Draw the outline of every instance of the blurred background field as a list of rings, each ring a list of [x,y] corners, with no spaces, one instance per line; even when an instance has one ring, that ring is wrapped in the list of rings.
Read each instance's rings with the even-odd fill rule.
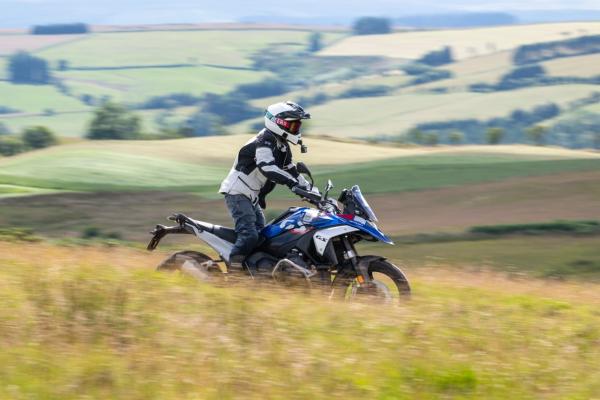
[[[594,398],[600,391],[598,372],[600,243],[600,11],[558,1],[546,10],[467,10],[455,4],[449,9],[375,0],[369,4],[326,2],[310,18],[278,1],[277,12],[255,13],[246,3],[224,0],[207,9],[177,0],[148,7],[133,0],[96,4],[109,12],[100,15],[95,7],[75,7],[59,0],[52,5],[9,0],[0,16],[0,298],[0,399],[125,398],[129,399],[242,398]],[[363,254],[381,254],[402,266],[413,286],[412,301],[388,309],[365,304],[338,304],[316,294],[253,285],[233,288],[209,287],[179,276],[156,275],[152,269],[173,250],[206,248],[191,237],[168,238],[157,254],[142,251],[153,226],[175,211],[229,227],[232,221],[217,190],[241,146],[261,128],[264,107],[287,98],[301,103],[314,117],[302,127],[308,154],[294,150],[294,159],[308,163],[320,188],[332,178],[334,197],[344,188],[358,183],[380,219],[378,225],[397,245],[370,244],[359,247]],[[268,198],[267,219],[301,202],[280,188]]]

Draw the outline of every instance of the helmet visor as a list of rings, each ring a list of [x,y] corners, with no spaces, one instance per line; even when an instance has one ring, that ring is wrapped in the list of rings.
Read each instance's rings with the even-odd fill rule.
[[[299,133],[300,129],[302,123],[301,120],[296,120],[294,121],[286,121],[289,123],[289,127],[288,130],[291,134],[296,135]]]

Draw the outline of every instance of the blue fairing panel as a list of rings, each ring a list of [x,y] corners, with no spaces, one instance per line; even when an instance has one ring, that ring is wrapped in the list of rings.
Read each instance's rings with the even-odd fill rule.
[[[375,225],[368,222],[361,218],[346,219],[336,215],[323,212],[310,208],[298,208],[295,212],[275,224],[266,226],[260,233],[268,239],[269,239],[291,230],[301,233],[311,230],[328,228],[333,226],[346,225],[354,227],[368,234],[381,241],[389,244],[393,244],[392,240],[379,230]]]

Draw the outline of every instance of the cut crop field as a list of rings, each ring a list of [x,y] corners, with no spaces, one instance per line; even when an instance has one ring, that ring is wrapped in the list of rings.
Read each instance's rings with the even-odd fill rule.
[[[214,288],[180,276],[156,274],[152,269],[165,254],[118,247],[84,247],[0,242],[0,289],[4,298],[0,306],[0,350],[0,398],[28,397],[53,399],[110,398],[180,399],[198,396],[209,399],[236,398],[254,399],[273,398],[317,399],[375,398],[552,399],[592,399],[600,389],[598,368],[600,329],[598,284],[547,281],[523,278],[508,278],[502,274],[441,268],[406,269],[413,286],[413,299],[396,307],[331,302],[321,295],[274,288]]]
[[[516,90],[489,93],[455,92],[441,94],[427,93],[400,93],[390,96],[358,98],[335,100],[310,109],[314,119],[309,128],[315,132],[323,132],[329,135],[345,137],[369,137],[398,135],[420,123],[464,119],[485,119],[504,116],[518,108],[528,109],[550,102],[563,105],[577,99],[585,97],[599,89],[597,85],[575,84],[569,85],[524,88]]]
[[[568,23],[557,23],[526,25],[519,25],[483,28],[404,32],[381,35],[352,36],[344,39],[321,51],[320,54],[326,56],[378,56],[393,57],[403,59],[416,59],[431,51],[440,49],[445,46],[451,46],[455,59],[464,59],[493,53],[504,50],[510,50],[525,44],[558,40],[600,33],[600,22],[570,22]]]
[[[574,76],[587,78],[590,77],[600,76],[600,54],[592,54],[588,55],[562,58],[551,60],[541,63],[546,70],[548,75],[557,76]]]
[[[54,62],[63,59],[67,60],[71,67],[103,67],[178,64],[207,64],[230,67],[249,67],[251,63],[248,57],[260,49],[270,46],[292,46],[303,49],[307,44],[309,32],[280,30],[273,31],[259,30],[255,31],[231,30],[205,31],[172,31],[104,33],[89,35],[86,39],[41,51],[36,54]],[[324,33],[326,43],[343,35],[339,33]]]

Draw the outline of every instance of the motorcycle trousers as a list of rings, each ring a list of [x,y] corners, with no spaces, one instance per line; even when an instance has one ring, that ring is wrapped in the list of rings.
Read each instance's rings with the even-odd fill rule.
[[[259,240],[259,234],[265,224],[265,220],[263,212],[258,203],[254,204],[246,196],[238,194],[235,195],[225,194],[225,201],[229,210],[230,214],[234,220],[235,224],[235,230],[237,234],[237,239],[231,253],[231,256],[248,256],[256,246]]]

